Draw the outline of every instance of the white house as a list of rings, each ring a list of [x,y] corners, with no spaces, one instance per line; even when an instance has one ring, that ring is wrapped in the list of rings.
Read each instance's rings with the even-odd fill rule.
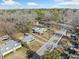
[[[10,53],[11,52],[12,52],[17,49],[23,46],[20,45],[22,44],[18,42],[13,40],[7,40],[5,43],[0,46],[0,51],[3,56],[4,56]]]
[[[35,27],[36,28],[32,28],[32,30],[35,34],[36,33],[42,34],[47,31],[47,28],[43,28]]]
[[[5,36],[1,36],[0,39],[1,40],[5,40],[10,38],[9,35],[3,35]]]

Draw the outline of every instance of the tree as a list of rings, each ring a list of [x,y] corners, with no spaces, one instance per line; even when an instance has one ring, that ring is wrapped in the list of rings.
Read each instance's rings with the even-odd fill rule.
[[[44,11],[42,10],[36,10],[37,15],[38,15],[36,19],[37,20],[39,21],[43,19],[44,13]]]
[[[4,32],[4,34],[8,34],[9,36],[13,37],[13,36],[16,32],[15,24],[7,21],[0,21],[0,31],[1,33]]]
[[[55,21],[59,21],[60,19],[60,15],[61,17],[60,13],[61,14],[59,9],[54,9],[51,11],[52,15],[52,20]]]
[[[44,54],[46,55],[43,55],[41,59],[61,59],[60,56],[60,52],[56,51],[58,50],[53,50],[52,52],[48,52],[48,51]]]
[[[28,32],[29,34],[31,32],[32,26],[33,26],[31,22],[18,22],[20,23],[16,23],[17,32],[18,31],[24,33]]]
[[[54,50],[51,54],[53,55],[53,59],[62,59],[60,57],[60,53],[56,50]]]

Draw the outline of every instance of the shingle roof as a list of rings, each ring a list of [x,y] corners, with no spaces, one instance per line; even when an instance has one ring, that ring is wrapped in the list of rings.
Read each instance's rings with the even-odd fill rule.
[[[23,41],[25,42],[29,42],[33,40],[34,39],[33,35],[29,34],[28,34],[25,36],[24,37]]]
[[[46,31],[46,28],[40,28],[37,27],[33,28],[34,31],[40,33],[42,33]]]
[[[0,47],[1,52],[2,54],[12,49],[13,49],[18,46],[21,45],[21,44],[13,40],[7,40],[9,41],[5,41],[7,42],[1,46]]]
[[[1,40],[8,39],[10,37],[7,35],[3,35],[5,36],[1,36],[0,39]]]

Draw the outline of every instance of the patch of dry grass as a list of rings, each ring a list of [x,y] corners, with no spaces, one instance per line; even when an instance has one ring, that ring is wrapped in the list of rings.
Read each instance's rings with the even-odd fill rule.
[[[40,45],[40,43],[36,41],[32,41],[29,45],[29,47],[31,50],[36,52],[42,45],[41,43]]]
[[[27,59],[26,56],[25,51],[26,53],[26,49],[22,47],[23,48],[21,48],[15,52],[11,53],[7,55],[6,55],[4,59]]]

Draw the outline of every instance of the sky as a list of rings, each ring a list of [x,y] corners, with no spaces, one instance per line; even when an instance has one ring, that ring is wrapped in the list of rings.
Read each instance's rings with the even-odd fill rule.
[[[0,0],[0,9],[21,9],[26,8],[24,9],[35,8],[72,8],[79,9],[79,0]]]

